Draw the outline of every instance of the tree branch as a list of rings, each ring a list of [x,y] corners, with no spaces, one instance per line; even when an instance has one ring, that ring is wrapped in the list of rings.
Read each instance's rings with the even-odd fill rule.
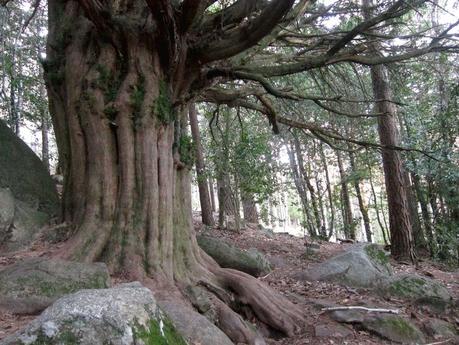
[[[265,8],[260,15],[246,23],[241,24],[238,28],[229,33],[223,33],[223,37],[219,36],[211,41],[194,47],[195,53],[201,63],[205,63],[230,57],[235,55],[253,46],[269,33],[288,12],[294,4],[294,0],[272,0]],[[147,0],[151,2],[154,0]]]

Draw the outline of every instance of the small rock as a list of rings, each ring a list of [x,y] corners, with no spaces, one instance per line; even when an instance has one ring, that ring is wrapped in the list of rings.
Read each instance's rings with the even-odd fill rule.
[[[449,338],[455,338],[458,334],[455,327],[451,324],[443,320],[434,318],[430,319],[424,323],[424,327],[427,334],[432,337],[436,339]]]
[[[57,299],[63,295],[75,292],[82,289],[93,288],[105,288],[110,286],[110,277],[106,265],[102,263],[88,264],[53,259],[33,258],[20,261],[7,267],[0,272],[0,311],[9,312],[17,314],[34,314],[41,311],[50,305]]]
[[[314,333],[316,337],[330,337],[343,338],[349,336],[353,334],[352,330],[348,328],[338,324],[319,324],[314,327]]]
[[[348,309],[350,310],[337,310],[333,311],[330,313],[330,317],[334,320],[338,322],[349,323],[362,323],[365,319],[367,316],[365,312],[358,310],[352,310]]]
[[[165,315],[158,306],[150,290],[138,284],[123,285],[109,289],[85,290],[60,298],[24,329],[4,340],[3,345],[29,345],[36,344],[59,345],[64,344],[87,345],[97,345],[114,344],[123,345],[146,344],[170,344],[183,345],[187,344],[182,337],[176,330],[172,322]]]

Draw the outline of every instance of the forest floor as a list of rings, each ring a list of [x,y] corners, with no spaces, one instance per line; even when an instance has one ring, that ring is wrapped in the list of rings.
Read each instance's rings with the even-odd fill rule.
[[[305,282],[294,279],[295,274],[304,271],[312,265],[323,261],[344,251],[352,245],[348,243],[339,244],[323,241],[315,242],[321,245],[318,253],[312,256],[306,256],[305,239],[293,236],[286,233],[275,233],[271,238],[254,226],[249,226],[241,232],[214,229],[205,231],[209,235],[220,238],[242,249],[255,248],[266,255],[269,260],[276,265],[273,271],[266,276],[257,278],[265,282],[305,310],[307,326],[305,332],[296,336],[279,340],[268,340],[269,345],[338,344],[358,345],[363,344],[394,344],[368,332],[356,330],[354,327],[333,321],[327,314],[321,311],[322,306],[334,305],[347,306],[361,306],[394,309],[398,309],[418,325],[421,329],[424,322],[431,316],[428,311],[421,312],[416,308],[405,301],[393,299],[387,300],[377,296],[368,289],[355,289],[327,282]],[[447,271],[437,264],[425,261],[419,263],[418,267],[400,264],[391,261],[395,273],[414,273],[438,280],[445,284],[454,299],[459,299],[459,270]],[[445,320],[459,326],[459,319],[452,320],[445,315]],[[197,221],[195,225],[196,231],[201,232],[201,225]],[[438,344],[457,344],[452,339],[448,342],[438,342]]]
[[[339,324],[328,317],[327,313],[321,312],[321,307],[329,305],[356,306],[367,306],[400,310],[420,327],[431,315],[427,311],[421,312],[413,306],[403,301],[393,299],[389,300],[376,296],[367,289],[354,289],[335,284],[323,282],[302,282],[293,278],[294,274],[305,270],[312,265],[319,263],[349,248],[352,244],[342,243],[316,242],[321,245],[319,251],[313,255],[306,256],[305,239],[297,237],[284,233],[275,233],[270,237],[252,225],[240,232],[215,229],[206,229],[206,234],[220,238],[242,249],[255,248],[266,255],[269,260],[276,265],[274,270],[266,276],[258,278],[285,296],[295,304],[300,305],[307,315],[305,332],[294,337],[267,341],[269,345],[338,344],[358,345],[363,344],[393,344],[365,331],[356,330],[352,325]],[[443,269],[435,263],[424,261],[416,267],[391,262],[396,273],[415,273],[444,282],[454,299],[459,299],[459,270],[449,271]],[[57,248],[46,246],[38,241],[30,249],[7,256],[0,256],[0,269],[26,257],[35,257],[48,256]],[[0,313],[0,340],[20,329],[36,317]],[[459,326],[459,319],[452,320],[448,315],[444,319]],[[203,231],[200,222],[195,222],[197,232]],[[432,342],[432,344],[455,344],[451,342]]]

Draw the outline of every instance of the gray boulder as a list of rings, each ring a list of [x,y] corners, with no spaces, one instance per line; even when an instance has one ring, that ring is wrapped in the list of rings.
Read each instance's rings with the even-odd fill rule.
[[[222,267],[226,268],[230,268],[242,271],[257,277],[269,273],[271,270],[271,265],[264,255],[255,249],[251,249],[247,251],[242,250],[223,241],[223,240],[205,235],[198,235],[197,240],[200,247]]]
[[[359,287],[368,288],[377,286],[388,279],[392,275],[392,271],[387,254],[377,245],[373,244],[357,244],[348,249],[349,250],[313,267],[308,270],[295,275],[294,277],[300,280],[323,281],[329,281],[353,287]]]
[[[124,345],[145,344],[183,345],[187,344],[180,334],[178,334],[172,322],[160,309],[150,290],[137,283],[129,283],[110,289],[84,290],[63,297],[58,300],[23,330],[6,339],[2,344],[7,345],[36,345],[40,344],[55,345],[67,344],[78,345]]]
[[[41,311],[50,305],[57,299],[64,295],[75,292],[82,289],[97,288],[105,288],[110,286],[110,277],[106,265],[102,263],[88,264],[53,259],[33,258],[21,261],[7,267],[0,272],[0,311],[9,312],[17,314],[34,314]]]
[[[0,120],[0,188],[9,188],[13,194],[14,198],[25,203],[30,207],[51,216],[56,216],[59,212],[59,199],[54,182],[43,164],[37,155],[18,137],[8,128],[4,122]]]

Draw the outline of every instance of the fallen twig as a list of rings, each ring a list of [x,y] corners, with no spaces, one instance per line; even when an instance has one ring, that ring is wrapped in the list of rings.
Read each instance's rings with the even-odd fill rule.
[[[373,308],[369,308],[361,306],[341,306],[337,307],[330,307],[324,308],[320,311],[324,312],[329,311],[350,310],[362,310],[368,312],[377,312],[384,313],[399,314],[401,310],[397,309],[391,309]]]
[[[444,344],[448,343],[454,339],[452,338],[450,338],[442,341],[425,344],[428,345],[437,345]]]

